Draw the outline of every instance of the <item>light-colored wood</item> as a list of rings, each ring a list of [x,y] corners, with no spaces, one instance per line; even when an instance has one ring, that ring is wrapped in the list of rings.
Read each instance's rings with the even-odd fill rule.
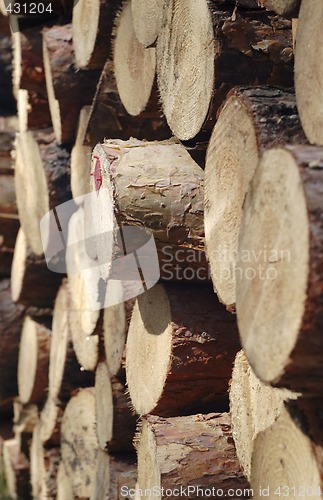
[[[321,28],[323,17],[323,6],[321,0],[303,0],[299,14],[296,40],[295,63],[295,87],[298,110],[303,127],[308,140],[312,144],[323,145],[323,121],[322,117],[323,111],[323,106],[321,97],[323,89],[323,70],[320,62],[323,56],[323,48],[321,42]]]
[[[18,441],[15,439],[4,440],[2,444],[2,457],[4,473],[7,489],[11,499],[29,498],[30,494],[29,477],[29,463],[25,455],[20,450]]]
[[[144,48],[136,37],[133,24],[131,0],[128,0],[124,5],[122,10],[118,18],[114,43],[114,68],[117,87],[122,103],[129,114],[135,116],[140,114],[146,107],[151,94],[155,77],[156,67],[156,48]]]
[[[297,15],[301,4],[301,0],[258,0],[259,5],[265,7],[267,10],[276,12],[278,14],[284,16],[289,16],[289,17]]]
[[[68,476],[64,463],[61,461],[59,464],[56,483],[57,481],[57,500],[74,500],[74,497],[72,483],[72,478]]]
[[[135,34],[139,42],[145,47],[151,46],[156,40],[161,30],[162,26],[165,5],[167,4],[167,0],[132,0],[131,2],[133,22]]]
[[[71,153],[71,192],[76,202],[79,201],[75,198],[85,195],[87,192],[89,183],[88,178],[91,167],[91,147],[83,145],[90,115],[90,106],[84,106],[80,112],[77,133],[76,140]]]
[[[193,139],[200,131],[202,136],[211,130],[215,124],[217,112],[229,90],[238,85],[257,85],[266,84],[291,87],[293,83],[293,58],[291,21],[267,14],[263,9],[249,10],[237,7],[232,15],[232,5],[222,8],[215,2],[210,3],[205,0],[170,0],[166,9],[165,20],[157,42],[157,75],[163,110],[172,131],[181,140]]]
[[[232,364],[239,347],[238,334],[235,319],[218,301],[210,287],[177,285],[156,285],[138,298],[133,311],[128,334],[126,353],[126,365],[127,383],[132,403],[136,412],[141,415],[149,413],[162,416],[172,416],[191,414],[195,411],[205,411],[209,408],[218,408],[219,401],[226,395],[232,370]]]
[[[191,491],[192,498],[202,497],[202,491],[210,490],[214,487],[222,489],[225,495],[229,489],[242,490],[240,498],[249,498],[250,491],[243,491],[248,489],[248,482],[241,471],[233,443],[229,415],[225,413],[221,414],[197,415],[164,419],[156,416],[148,416],[143,419],[138,446],[138,478],[139,492],[150,488],[176,490],[180,491],[180,487],[199,486],[200,490]],[[167,497],[157,493],[156,498],[161,499]]]
[[[248,187],[264,151],[273,145],[286,142],[305,143],[306,139],[297,112],[295,97],[292,91],[265,87],[248,87],[236,89],[230,93],[220,113],[212,134],[207,153],[205,176],[205,240],[213,284],[220,300],[228,307],[234,309],[236,297],[236,283],[235,270],[236,266],[238,238],[244,202]]]
[[[48,387],[48,378],[49,356],[51,337],[51,331],[44,325],[34,320],[27,316],[24,321],[21,336],[19,349],[18,372],[18,389],[19,397],[22,403],[41,403],[45,400]]]
[[[256,377],[245,356],[242,350],[237,355],[235,360],[230,387],[230,410],[232,425],[232,434],[235,444],[238,459],[246,477],[250,480],[252,451],[254,442],[258,434],[271,426],[279,416],[284,406],[284,402],[291,399],[297,399],[298,394],[282,389],[276,389],[265,385]]]
[[[299,145],[272,148],[264,154],[252,182],[245,202],[239,241],[239,259],[237,267],[237,315],[241,341],[249,362],[257,376],[264,382],[311,395],[320,395],[323,379],[321,351],[322,341],[320,322],[322,311],[320,283],[322,279],[321,253],[323,249],[323,234],[321,217],[323,185],[323,148]]]
[[[95,387],[96,405],[96,429],[99,445],[102,450],[107,450],[111,453],[116,453],[134,451],[133,446],[133,441],[137,419],[130,405],[129,398],[126,394],[126,390],[125,385],[116,378],[111,376],[106,362],[100,362],[96,371]]]
[[[90,498],[94,488],[98,451],[98,444],[95,429],[95,400],[94,389],[81,389],[76,395],[72,397],[67,406],[63,417],[61,429],[61,449],[62,459],[68,477],[72,483],[74,497]]]

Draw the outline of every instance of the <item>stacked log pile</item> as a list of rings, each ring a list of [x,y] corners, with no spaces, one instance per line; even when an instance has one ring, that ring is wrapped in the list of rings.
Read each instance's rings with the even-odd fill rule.
[[[323,233],[322,220],[323,171],[322,106],[323,78],[320,65],[322,0],[112,0],[45,1],[46,13],[33,15],[23,2],[0,1],[0,466],[10,498],[118,500],[122,498],[251,498],[288,496],[320,498],[323,477],[322,390],[323,383],[322,330]]]

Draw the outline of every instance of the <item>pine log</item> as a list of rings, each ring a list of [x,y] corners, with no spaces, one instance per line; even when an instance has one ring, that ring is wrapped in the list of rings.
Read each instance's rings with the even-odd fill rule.
[[[20,337],[24,315],[24,306],[14,303],[11,298],[10,284],[9,280],[4,280],[0,282],[0,406],[2,409],[11,402],[14,397],[18,395],[17,380],[17,373],[19,346]]]
[[[262,11],[250,11],[237,8],[233,17],[232,8],[222,9],[214,3],[210,5],[204,0],[171,0],[166,10],[164,25],[157,42],[157,75],[163,110],[172,132],[181,140],[187,140],[195,137],[201,130],[208,134],[215,122],[216,113],[230,89],[236,85],[270,85],[293,86],[293,59],[291,21],[267,14]]]
[[[117,232],[117,227],[128,226],[144,227],[153,234],[157,248],[161,275],[166,280],[180,280],[199,281],[208,280],[208,272],[204,249],[203,204],[203,171],[192,159],[183,146],[173,140],[162,142],[144,142],[133,139],[124,142],[110,140],[96,146],[93,153],[91,189],[96,196],[92,196],[92,233],[100,267],[101,277],[105,280],[112,274],[110,260],[118,254],[113,235]]]
[[[155,286],[137,299],[130,324],[127,342],[126,359],[127,384],[134,409],[140,415],[150,413],[162,416],[172,416],[190,414],[194,411],[206,411],[217,410],[220,396],[224,395],[227,391],[233,363],[236,353],[239,349],[239,342],[235,318],[219,303],[209,287],[177,285]]]
[[[34,428],[38,421],[39,412],[37,405],[31,404],[22,404],[18,398],[13,401],[13,431],[15,439],[18,443],[19,449],[25,456],[29,458],[30,446],[32,437],[32,433]]]
[[[262,7],[265,7],[268,11],[273,11],[280,15],[290,17],[297,17],[300,8],[301,0],[258,0],[258,4]]]
[[[97,458],[98,454],[98,444],[95,429],[95,397],[93,389],[81,389],[69,402],[64,413],[61,430],[61,453],[62,459],[66,472],[72,483],[74,497],[89,498],[94,488]]]
[[[98,364],[96,372],[95,386],[96,408],[96,429],[99,445],[102,450],[112,452],[129,452],[134,451],[133,445],[133,441],[136,425],[136,418],[130,406],[129,399],[125,393],[125,386],[115,377],[111,377],[108,366],[105,361]]]
[[[156,40],[161,30],[162,26],[164,10],[167,3],[167,0],[133,0],[131,1],[134,32],[139,42],[145,47],[151,46]]]
[[[147,48],[143,47],[136,37],[134,30],[132,14],[132,7],[131,0],[125,3],[117,21],[114,45],[114,67],[116,82],[120,98],[122,103],[129,114],[135,116],[139,115],[147,106],[152,90],[155,78],[156,68],[156,49],[151,47]]]
[[[153,93],[151,101],[144,112],[137,116],[133,117],[128,114],[121,102],[116,84],[114,73],[114,65],[112,60],[108,59],[103,69],[91,110],[91,114],[87,131],[86,144],[93,147],[98,143],[103,141],[106,137],[127,140],[131,137],[136,137],[147,140],[163,140],[172,136],[162,112],[158,107],[156,101],[158,96]]]
[[[69,317],[70,300],[67,282],[64,280],[57,295],[54,308],[53,315],[52,335],[49,364],[49,376],[48,397],[54,401],[66,403],[75,389],[82,387],[93,386],[94,382],[94,375],[90,372],[82,370],[73,349],[71,334],[68,321]]]
[[[285,401],[292,399],[297,399],[298,394],[284,389],[276,389],[265,385],[256,377],[245,356],[242,350],[237,355],[235,360],[230,387],[230,410],[232,425],[232,434],[235,444],[237,456],[245,476],[250,480],[252,451],[254,442],[258,434],[271,426],[279,416],[283,408]]]
[[[116,283],[115,286],[119,288],[120,298],[119,303],[104,309],[103,318],[103,332],[105,356],[110,373],[113,376],[120,375],[122,371],[122,362],[129,325],[134,305],[135,299],[123,301],[123,289],[121,284]],[[108,294],[109,292],[109,284],[108,286]]]
[[[92,493],[91,500],[106,500],[107,498],[115,500],[121,500],[125,498],[133,498],[133,496],[126,494],[127,491],[131,492],[135,490],[137,472],[135,462],[135,455],[131,455],[123,453],[121,454],[110,455],[103,451],[99,450],[97,462],[97,466],[94,489]]]
[[[92,149],[88,146],[84,145],[85,137],[90,115],[90,106],[84,106],[80,112],[77,133],[76,140],[71,153],[71,192],[76,203],[78,202],[77,198],[86,194],[88,190],[88,177],[91,167],[91,155]]]
[[[22,403],[43,403],[45,399],[48,386],[48,377],[49,355],[51,336],[51,331],[43,324],[39,323],[27,316],[24,321],[21,334],[18,365],[18,391],[19,397]]]
[[[252,458],[251,485],[254,492],[253,498],[257,500],[265,496],[271,499],[277,498],[279,494],[289,497],[320,499],[322,494],[322,469],[323,465],[322,450],[322,401],[312,401],[304,406],[298,402],[289,403],[272,426],[258,435],[255,441]]]
[[[16,108],[16,104],[15,99],[13,94],[12,83],[12,42],[10,33],[4,32],[0,32],[0,115],[2,116],[11,115],[15,114]]]
[[[322,58],[323,52],[321,41],[321,21],[323,14],[323,6],[321,0],[303,0],[299,14],[296,40],[295,61],[295,85],[297,104],[300,117],[306,136],[311,144],[323,145],[323,121],[322,117],[323,111],[323,106],[321,98],[323,90],[323,74],[322,67],[319,62]]]
[[[92,0],[90,4],[85,0],[79,0],[75,5],[73,11],[72,31],[73,35],[73,42],[75,54],[75,63],[77,68],[102,69],[107,59],[111,56],[114,21],[119,8],[122,3],[120,0],[115,1],[109,0]]]
[[[72,483],[72,477],[68,476],[63,462],[61,461],[59,464],[58,469],[56,483],[57,481],[57,489],[56,487],[57,493],[57,500],[74,500],[73,490]]]
[[[99,79],[99,72],[95,70],[77,70],[75,67],[75,59],[72,41],[72,29],[71,25],[66,25],[62,26],[54,26],[43,32],[43,54],[47,92],[48,96],[51,116],[56,139],[60,143],[71,143],[75,140],[78,117],[81,109],[92,102],[97,83]]]
[[[56,498],[56,478],[60,457],[60,452],[58,448],[45,449],[42,442],[41,435],[41,426],[39,421],[33,431],[30,453],[30,475],[33,498],[41,499]]]
[[[11,499],[18,499],[23,498],[27,500],[32,498],[31,495],[29,481],[29,463],[25,455],[19,451],[19,443],[14,439],[3,441],[2,452],[4,474],[9,495]]]
[[[14,255],[11,272],[11,289],[13,301],[21,303],[27,307],[30,306],[41,308],[47,308],[52,309],[57,291],[60,285],[62,278],[60,274],[54,273],[49,270],[43,255],[37,255],[33,253],[22,228],[20,228],[18,234],[15,246]]]
[[[235,269],[237,254],[237,244],[244,202],[248,187],[264,151],[275,144],[283,144],[287,142],[305,143],[306,139],[298,116],[294,92],[267,87],[258,88],[236,88],[229,95],[222,108],[212,134],[207,153],[205,176],[205,240],[213,284],[220,300],[229,308],[234,309],[236,298],[236,284]]]
[[[322,354],[322,295],[321,284],[323,277],[322,259],[323,247],[323,231],[321,218],[323,186],[323,148],[298,145],[272,148],[265,153],[254,176],[245,202],[239,241],[239,258],[237,266],[237,311],[240,336],[247,358],[255,373],[263,382],[310,395],[320,395],[323,381]],[[288,303],[288,307],[281,306]]]
[[[104,500],[110,497],[109,493],[110,477],[110,458],[109,454],[105,451],[99,449],[98,452],[96,467],[95,476],[91,495],[90,500]],[[114,496],[110,498],[115,498]]]
[[[43,250],[39,225],[42,217],[51,210],[71,198],[70,189],[70,154],[68,149],[58,145],[51,130],[20,133],[17,138],[16,150],[15,183],[20,222],[32,251],[37,255],[43,255]]]
[[[138,447],[138,477],[139,493],[152,488],[160,492],[157,498],[164,499],[169,498],[174,499],[180,495],[182,487],[189,498],[205,498],[210,497],[219,498],[215,491],[223,489],[223,496],[228,496],[228,491],[232,489],[236,494],[231,498],[249,498],[250,492],[248,482],[244,477],[237,459],[233,442],[229,415],[225,413],[212,413],[207,415],[197,415],[165,419],[157,416],[148,416],[143,418]]]

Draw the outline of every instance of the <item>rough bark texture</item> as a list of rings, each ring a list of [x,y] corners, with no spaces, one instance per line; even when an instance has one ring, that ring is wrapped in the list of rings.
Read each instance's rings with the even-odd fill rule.
[[[230,417],[227,413],[220,414],[213,413],[206,415],[198,415],[165,419],[157,416],[144,417],[138,445],[138,476],[139,490],[156,487],[164,488],[174,492],[169,496],[172,500],[176,499],[176,489],[181,487],[199,486],[200,490],[196,490],[190,494],[186,491],[188,498],[207,498],[207,491],[215,487],[223,490],[226,495],[229,489],[242,489],[242,495],[233,496],[232,498],[249,498],[250,491],[243,492],[249,485],[240,468],[233,443],[231,429]],[[166,493],[158,498],[167,498]]]
[[[1,358],[0,367],[0,407],[6,407],[18,393],[16,373],[17,373],[19,346],[20,337],[24,314],[24,306],[13,303],[11,299],[10,285],[9,280],[5,280],[0,283],[0,354]]]
[[[93,202],[98,203],[98,207],[93,207],[93,227],[98,227],[97,234],[102,234],[100,210],[116,218],[112,228],[116,233],[116,222],[119,227],[128,226],[146,227],[154,236],[159,258],[161,276],[166,280],[174,281],[187,280],[198,281],[208,280],[208,273],[204,249],[203,202],[203,171],[191,158],[184,147],[171,141],[149,143],[133,140],[124,142],[120,141],[107,141],[101,145],[97,145],[93,152],[92,177],[91,185],[92,191],[98,190],[98,198],[93,198]],[[105,280],[109,271],[106,264],[112,241],[108,241],[109,235],[97,238],[97,248],[98,260],[101,267],[101,275]],[[101,171],[103,193],[101,192],[96,178]],[[99,167],[99,173],[95,170]]]
[[[43,49],[47,91],[48,92],[51,115],[56,138],[59,143],[70,143],[75,140],[77,124],[79,113],[82,107],[91,103],[99,77],[99,72],[88,70],[76,70],[72,41],[71,25],[55,26],[43,32]]]
[[[221,302],[232,309],[235,307],[236,283],[235,273],[239,230],[240,226],[244,202],[248,187],[264,151],[273,145],[288,143],[307,143],[298,115],[294,91],[268,87],[240,87],[231,91],[221,109],[208,146],[205,176],[205,225],[206,245],[213,284]]]
[[[232,372],[232,366],[236,353],[240,349],[235,319],[218,301],[210,288],[199,286],[189,288],[182,285],[163,285],[157,285],[139,297],[134,309],[129,329],[126,356],[127,384],[134,409],[140,414],[150,413],[163,416],[174,416],[182,414],[190,414],[194,411],[212,411],[223,407],[224,398]]]
[[[323,227],[321,218],[323,185],[323,148],[299,145],[282,148],[274,148],[266,152],[252,182],[245,205],[239,244],[240,256],[248,248],[252,248],[257,256],[259,248],[276,249],[276,257],[269,258],[263,251],[256,264],[254,257],[247,264],[240,260],[242,272],[237,285],[237,309],[239,328],[242,343],[249,361],[257,376],[266,382],[310,395],[320,395],[323,379],[322,350],[322,293],[320,284],[323,278],[322,256],[323,250]],[[280,307],[274,300],[283,301],[286,293],[293,309],[282,310],[279,319],[279,327],[277,332],[273,331],[273,324],[277,324],[276,313]],[[245,278],[244,270],[247,266],[256,270],[260,265],[265,273],[265,279],[259,279],[259,272],[251,281]],[[275,214],[275,209],[284,214],[283,219],[273,225],[273,220],[278,221]],[[275,270],[275,277],[266,274],[270,268]],[[270,184],[275,182],[276,192],[271,191]],[[293,229],[295,210],[299,212]],[[281,253],[287,249],[288,253]]]
[[[117,500],[122,500],[122,486],[126,486],[129,490],[131,489],[135,489],[137,476],[136,457],[130,454],[116,454],[112,455],[110,454],[109,458],[110,462],[109,467],[110,471],[109,494],[109,498]]]
[[[131,137],[137,137],[138,139],[155,140],[162,140],[168,138],[172,135],[161,110],[158,110],[157,99],[157,94],[152,94],[151,101],[144,112],[138,116],[132,117],[128,114],[123,106],[119,97],[114,75],[113,62],[109,59],[104,66],[93,103],[88,127],[86,137],[86,144],[94,147],[98,142],[102,142],[106,137],[127,140]]]

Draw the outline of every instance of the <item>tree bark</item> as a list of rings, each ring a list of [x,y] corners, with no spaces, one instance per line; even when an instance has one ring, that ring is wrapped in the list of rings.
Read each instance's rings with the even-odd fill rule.
[[[43,255],[43,250],[40,232],[40,220],[48,212],[71,198],[70,189],[70,153],[68,149],[58,145],[51,130],[20,133],[17,138],[16,152],[15,183],[18,209],[20,222],[32,251],[37,255]]]
[[[236,283],[235,270],[238,246],[238,237],[244,202],[248,187],[264,151],[275,144],[294,143],[307,143],[298,115],[295,97],[292,91],[265,87],[243,87],[232,90],[221,110],[208,147],[205,175],[205,239],[213,284],[220,300],[228,307],[234,310],[236,298]]]
[[[64,413],[61,430],[61,451],[62,459],[66,472],[72,483],[74,497],[88,498],[90,497],[94,487],[96,467],[98,452],[98,444],[95,429],[95,400],[94,389],[81,389],[69,402]]]
[[[16,242],[12,267],[11,272],[11,288],[13,301],[21,303],[27,307],[46,308],[53,309],[55,298],[62,279],[61,275],[50,271],[47,266],[44,256],[40,256],[33,253],[22,228],[20,228]]]
[[[116,15],[122,3],[120,0],[115,1],[95,0],[89,4],[84,0],[79,0],[76,4],[73,10],[73,17],[72,28],[76,67],[102,70],[106,61],[111,55],[112,50],[113,30]]]
[[[151,99],[151,103],[148,104],[146,110],[138,116],[133,117],[128,114],[121,102],[118,92],[115,79],[113,61],[108,59],[103,69],[91,110],[90,118],[86,136],[86,144],[92,147],[106,138],[108,130],[109,138],[128,140],[131,137],[148,140],[163,140],[172,136],[162,112],[158,107],[157,102],[157,94],[153,93]]]
[[[230,387],[230,410],[232,425],[232,433],[238,458],[243,471],[246,477],[250,480],[252,451],[254,442],[258,434],[271,426],[279,416],[284,406],[284,402],[293,399],[297,399],[298,394],[282,389],[276,389],[265,385],[256,377],[249,364],[243,352],[241,350],[237,355],[235,360]]]
[[[322,303],[321,283],[322,279],[323,226],[320,216],[323,190],[323,148],[298,145],[272,148],[265,153],[252,182],[246,199],[240,232],[237,280],[237,311],[240,336],[247,358],[258,377],[264,382],[311,395],[321,395],[323,376],[321,351]],[[281,308],[284,303],[289,307]]]
[[[223,404],[232,372],[232,366],[236,353],[239,349],[238,333],[235,318],[219,303],[209,287],[170,285],[157,285],[137,299],[130,324],[127,343],[126,360],[127,383],[133,407],[139,415],[150,413],[162,416],[173,416],[190,414],[194,411],[208,411],[212,408],[217,410],[217,405]],[[218,406],[220,412],[223,407]]]
[[[321,97],[323,90],[323,74],[322,69],[319,63],[323,55],[323,50],[322,46],[319,42],[321,34],[321,25],[320,20],[323,14],[323,7],[320,0],[303,0],[299,14],[296,40],[295,63],[295,89],[298,109],[303,128],[310,144],[323,145],[323,134],[322,130],[323,122],[322,116],[323,108]]]
[[[117,87],[121,101],[128,113],[133,116],[139,115],[147,106],[154,85],[156,69],[156,49],[152,47],[148,48],[143,47],[136,37],[134,30],[132,14],[132,5],[130,1],[125,3],[117,21],[114,45],[114,69]]]
[[[193,139],[201,130],[201,134],[208,136],[215,123],[217,111],[231,88],[237,85],[260,85],[264,84],[286,86],[293,86],[293,59],[291,22],[275,16],[271,16],[262,11],[250,11],[237,8],[232,16],[232,7],[225,10],[214,4],[208,6],[206,1],[180,0],[172,0],[167,7],[164,25],[157,43],[157,67],[158,83],[163,108],[168,124],[175,135],[182,140]],[[203,73],[203,83],[199,78]]]
[[[18,395],[17,380],[17,376],[18,357],[20,336],[21,332],[24,315],[24,308],[22,305],[13,303],[11,297],[10,284],[9,280],[4,280],[0,282],[0,356],[1,360],[0,365],[0,407],[4,409],[11,403],[13,398]]]
[[[323,465],[322,452],[322,434],[319,430],[322,425],[322,401],[308,401],[304,406],[302,402],[291,402],[282,411],[280,415],[273,425],[258,435],[255,441],[252,458],[251,483],[254,493],[253,498],[258,499],[264,497],[264,485],[267,490],[266,495],[270,498],[276,497],[280,492],[285,495],[298,497],[305,496],[317,499],[321,498],[322,485],[322,469]]]
[[[248,482],[243,475],[236,456],[232,438],[230,419],[228,414],[211,413],[207,415],[195,415],[191,416],[165,419],[157,416],[148,416],[143,419],[138,446],[138,474],[139,492],[151,488],[160,488],[161,494],[159,498],[163,499],[168,498],[172,500],[178,497],[181,486],[186,489],[186,495],[190,498],[204,498],[211,497],[212,488],[216,489],[223,489],[225,496],[230,489],[241,491],[242,495],[236,495],[231,498],[249,498],[250,492]],[[188,492],[187,487],[193,488]],[[212,496],[217,497],[216,492]],[[161,488],[165,489],[163,494]]]
[[[99,77],[99,72],[95,70],[76,70],[75,65],[75,59],[72,42],[72,30],[71,25],[65,25],[63,26],[54,26],[43,32],[43,55],[45,71],[46,84],[52,121],[56,139],[59,144],[64,143],[73,143],[75,139],[78,119],[80,110],[86,105],[91,104]]]
[[[117,227],[128,226],[145,227],[154,235],[158,253],[161,277],[171,281],[182,280],[203,281],[208,280],[208,272],[204,249],[203,204],[203,171],[191,158],[183,146],[172,141],[147,143],[131,139],[127,141],[108,141],[95,147],[93,154],[91,189],[93,194],[97,191],[98,196],[92,196],[92,237],[97,253],[101,276],[105,280],[112,274],[109,259],[118,253],[114,239],[111,235],[117,233]],[[148,268],[152,264],[147,262]]]
[[[110,453],[121,452],[129,452],[134,451],[133,445],[133,441],[136,425],[136,418],[131,408],[128,397],[125,393],[125,386],[116,378],[111,376],[106,362],[100,362],[96,371],[95,391],[96,401],[96,428],[99,445],[101,449]]]
[[[48,388],[48,377],[49,353],[51,338],[51,331],[44,325],[33,320],[27,316],[24,321],[20,341],[18,367],[18,389],[19,397],[22,403],[34,403],[39,404],[43,403],[46,397],[46,393]]]

